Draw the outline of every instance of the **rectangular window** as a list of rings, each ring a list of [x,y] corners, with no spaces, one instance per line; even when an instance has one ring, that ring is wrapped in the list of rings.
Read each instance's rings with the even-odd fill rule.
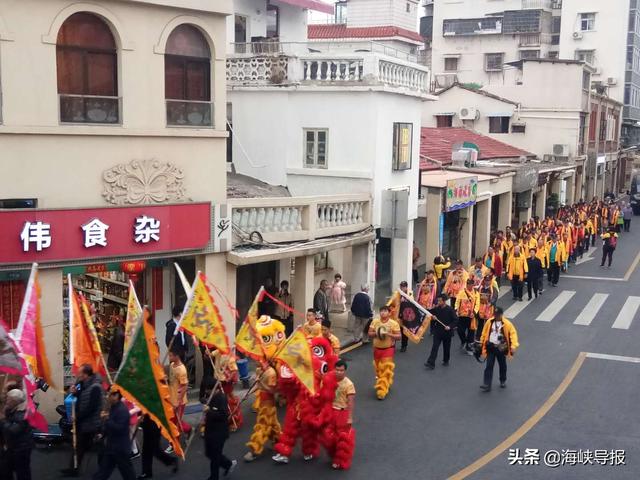
[[[580,13],[580,27],[581,31],[593,31],[595,28],[595,13]]]
[[[459,59],[455,57],[450,57],[452,58],[445,58],[444,61],[444,68],[445,72],[458,71],[458,61]]]
[[[327,168],[327,157],[328,129],[304,129],[304,139],[305,147],[304,166],[308,168]]]
[[[485,71],[490,72],[498,71],[502,71],[504,58],[504,53],[486,53],[485,56]]]
[[[409,123],[393,123],[393,150],[392,154],[393,170],[395,171],[411,169],[412,159],[412,142],[413,124]]]
[[[559,52],[557,51],[552,51],[548,52],[547,58],[552,59],[557,59],[559,56]]]
[[[594,65],[595,55],[595,50],[576,50],[575,53],[575,59],[579,61],[582,61],[590,65]]]
[[[346,0],[342,0],[335,3],[335,24],[347,24],[347,4]]]
[[[453,127],[452,123],[453,115],[436,115],[437,128],[449,127]]]
[[[540,50],[523,50],[519,51],[519,57],[521,60],[524,59],[535,59],[540,58]]]
[[[591,75],[588,71],[584,70],[583,71],[583,75],[582,86],[583,90],[588,91],[590,90],[591,82]]]
[[[279,7],[272,5],[267,5],[266,33],[266,38],[275,38],[279,37]]]
[[[504,117],[489,117],[489,133],[494,133],[498,134],[509,133],[510,117]]]
[[[513,124],[511,128],[512,133],[525,133],[526,127],[526,125],[524,124]]]

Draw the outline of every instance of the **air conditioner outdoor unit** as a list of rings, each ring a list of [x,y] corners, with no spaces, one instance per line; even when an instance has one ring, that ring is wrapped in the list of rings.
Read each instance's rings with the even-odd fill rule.
[[[569,145],[563,144],[554,144],[553,147],[553,154],[554,156],[567,157],[569,156]]]
[[[583,38],[583,34],[581,32],[577,32],[577,31],[573,33],[573,39],[575,40],[579,40]]]
[[[478,117],[479,113],[477,109],[473,107],[462,107],[459,112],[459,118],[462,120],[476,120]]]
[[[607,80],[607,85],[612,86],[613,86],[617,85],[617,78],[613,77],[608,77]]]

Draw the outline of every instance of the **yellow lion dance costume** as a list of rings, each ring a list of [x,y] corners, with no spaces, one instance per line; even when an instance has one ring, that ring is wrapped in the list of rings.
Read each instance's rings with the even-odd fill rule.
[[[384,306],[380,308],[381,316],[385,313],[385,318],[377,318],[373,320],[370,326],[370,336],[373,336],[373,366],[376,377],[375,386],[376,395],[379,400],[386,398],[393,383],[395,365],[394,361],[395,345],[395,340],[400,337],[400,325],[396,321],[389,317],[389,306]]]
[[[275,369],[267,363],[277,351],[279,346],[285,339],[285,327],[280,321],[272,319],[268,316],[262,315],[256,323],[257,334],[262,338],[266,357],[261,360],[261,366],[256,369],[257,381],[257,392],[254,407],[257,411],[256,422],[251,436],[247,444],[249,451],[245,454],[244,459],[249,462],[254,460],[263,452],[265,444],[269,441],[276,442],[281,431],[277,415],[275,399],[275,391],[277,383],[277,375]]]
[[[378,359],[375,354],[382,350],[377,348],[374,352],[374,359],[373,363],[376,374],[376,380],[374,388],[375,388],[377,398],[383,400],[387,395],[393,383],[395,364],[392,355],[391,357],[387,357],[380,355]]]

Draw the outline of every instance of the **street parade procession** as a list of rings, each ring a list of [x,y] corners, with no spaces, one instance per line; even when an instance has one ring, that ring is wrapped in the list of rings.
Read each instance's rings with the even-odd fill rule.
[[[223,324],[223,314],[238,315],[234,307],[201,271],[190,285],[177,263],[175,267],[188,298],[184,306],[174,308],[174,317],[167,326],[167,354],[161,357],[153,320],[147,307],[141,305],[131,282],[123,335],[123,357],[116,366],[104,358],[98,341],[91,306],[81,291],[74,290],[71,281],[68,350],[74,381],[65,391],[64,405],[60,405],[63,429],[72,446],[69,462],[60,472],[65,477],[108,479],[116,468],[124,480],[152,478],[154,457],[175,472],[190,458],[193,442],[202,440],[210,467],[209,480],[232,474],[239,462],[226,456],[224,448],[230,433],[247,437],[244,464],[265,457],[278,464],[289,464],[299,442],[304,462],[325,456],[332,470],[350,470],[356,446],[356,429],[353,425],[356,387],[347,375],[349,366],[341,355],[341,342],[331,331],[331,323],[316,307],[300,313],[263,287],[258,292],[232,343]],[[520,346],[516,327],[498,304],[500,285],[506,276],[515,302],[522,302],[525,282],[529,301],[543,295],[546,286],[555,287],[561,274],[602,239],[602,267],[610,267],[619,234],[629,226],[619,221],[625,205],[595,201],[560,208],[554,217],[532,219],[518,228],[496,232],[486,253],[468,267],[439,256],[413,291],[404,280],[374,315],[360,313],[362,297],[353,299],[351,312],[355,317],[370,316],[355,329],[352,348],[373,343],[373,370],[370,385],[357,385],[358,395],[371,395],[381,401],[391,394],[394,381],[396,345],[400,341],[400,353],[432,336],[426,368],[433,371],[442,345],[442,366],[449,366],[453,338],[460,339],[460,350],[483,364],[481,391],[491,392],[495,362],[499,367],[499,387],[507,388],[507,365]],[[0,478],[23,480],[31,479],[30,460],[33,441],[47,441],[49,427],[37,407],[40,395],[63,388],[53,382],[44,343],[38,265],[33,264],[17,328],[10,333],[4,323],[0,329],[0,367],[4,407],[0,427],[3,445]],[[201,414],[197,423],[186,421],[189,382],[183,361],[188,341],[201,351],[205,369],[200,390]],[[90,453],[99,455],[95,471],[90,471],[86,458]],[[277,318],[292,318],[297,326],[287,335],[285,323]],[[141,455],[142,471],[138,474],[131,460]],[[246,372],[249,359],[254,367],[251,380]],[[241,376],[246,392],[238,395]]]

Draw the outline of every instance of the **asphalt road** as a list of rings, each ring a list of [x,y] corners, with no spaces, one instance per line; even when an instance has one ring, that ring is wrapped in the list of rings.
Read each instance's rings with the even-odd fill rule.
[[[640,320],[637,309],[640,304],[640,274],[634,261],[640,257],[640,218],[632,221],[633,232],[622,235],[611,270],[599,268],[600,248],[593,256],[563,275],[557,288],[547,288],[541,298],[508,310],[517,313],[512,319],[519,333],[521,347],[508,367],[508,384],[506,389],[495,388],[489,393],[480,392],[483,366],[458,350],[459,342],[455,338],[450,367],[441,367],[439,357],[435,371],[427,371],[423,365],[432,340],[429,336],[419,345],[411,344],[407,353],[396,353],[396,381],[388,398],[382,402],[375,399],[370,347],[361,347],[345,355],[350,362],[348,374],[357,387],[355,426],[357,433],[357,444],[352,470],[344,472],[333,472],[326,457],[306,463],[298,451],[287,466],[275,465],[268,454],[251,464],[241,462],[254,415],[246,411],[246,425],[227,442],[226,454],[241,461],[232,478],[249,480],[270,478],[311,480],[332,477],[353,480],[373,480],[394,478],[445,479],[457,474],[492,450],[497,454],[454,478],[491,479],[640,479],[640,411],[637,407],[639,365],[624,358],[584,358],[573,378],[566,379],[581,351],[632,358],[639,356]],[[200,440],[195,440],[186,463],[175,477],[161,465],[156,466],[155,479],[207,479],[208,466]],[[58,478],[57,472],[67,460],[68,450],[58,449],[33,453],[34,479],[45,480]],[[625,450],[625,465],[582,464],[595,450]],[[578,465],[564,465],[554,468],[544,465],[544,453],[551,450],[564,451],[569,462],[571,452],[581,450]],[[509,448],[520,449],[521,456],[528,449],[538,449],[538,465],[510,465]],[[511,295],[507,292],[499,302],[505,308],[512,307]],[[548,400],[560,385],[566,387],[553,404]],[[96,467],[93,459],[82,478],[89,478]],[[519,435],[494,450],[514,433]],[[551,408],[541,414],[539,410],[544,404]],[[535,451],[527,457],[535,463]]]

